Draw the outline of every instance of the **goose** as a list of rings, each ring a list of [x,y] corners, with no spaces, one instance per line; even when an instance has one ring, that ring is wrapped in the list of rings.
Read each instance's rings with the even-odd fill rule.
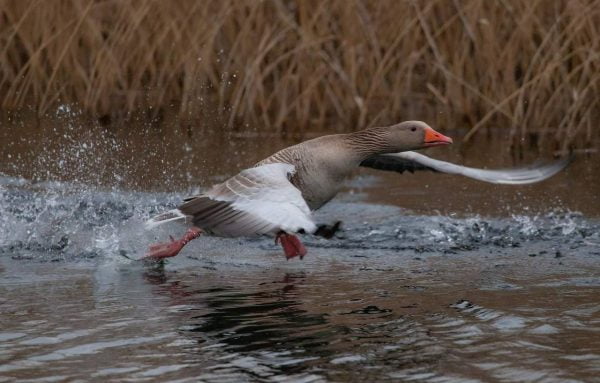
[[[559,160],[553,163],[535,167],[500,170],[487,170],[467,167],[431,158],[413,151],[418,149],[451,144],[452,139],[436,131],[422,121],[407,121],[384,127],[373,127],[347,134],[326,135],[291,146],[281,150],[203,193],[185,199],[179,207],[156,216],[146,222],[147,229],[169,222],[184,220],[191,225],[182,238],[150,246],[143,259],[156,260],[176,256],[187,243],[204,233],[224,237],[237,237],[261,235],[273,235],[276,243],[280,243],[287,259],[306,256],[307,250],[295,234],[300,233],[312,234],[318,232],[318,227],[311,217],[311,212],[318,209],[334,197],[340,189],[344,180],[359,166],[402,173],[424,170],[460,175],[489,183],[517,185],[538,182],[553,176],[567,165],[568,159]]]

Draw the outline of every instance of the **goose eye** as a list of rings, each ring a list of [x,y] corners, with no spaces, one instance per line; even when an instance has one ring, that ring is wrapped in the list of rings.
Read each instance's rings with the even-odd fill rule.
[[[416,131],[416,129],[417,128],[413,127],[411,129],[412,132]]]

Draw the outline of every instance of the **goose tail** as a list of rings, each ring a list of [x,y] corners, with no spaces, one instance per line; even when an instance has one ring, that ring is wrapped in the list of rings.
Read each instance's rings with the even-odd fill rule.
[[[151,218],[145,222],[145,229],[151,229],[159,225],[169,222],[184,220],[187,216],[178,209],[173,209],[155,216]]]

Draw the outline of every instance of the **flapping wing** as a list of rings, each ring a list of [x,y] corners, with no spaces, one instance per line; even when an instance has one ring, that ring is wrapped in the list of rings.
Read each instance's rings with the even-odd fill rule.
[[[245,170],[221,184],[217,185],[204,194],[189,198],[178,208],[184,215],[190,216],[195,225],[221,236],[245,236],[270,233],[279,231],[294,232],[302,230],[311,234],[317,229],[311,218],[310,210],[299,191],[289,180],[288,176],[294,173],[294,166],[287,164],[275,163],[263,165]]]
[[[413,172],[416,170],[428,170],[451,174],[457,174],[482,181],[497,184],[527,184],[542,181],[554,175],[567,166],[571,158],[564,158],[552,163],[539,166],[497,170],[489,170],[467,167],[443,161],[437,160],[415,152],[408,151],[399,153],[376,155],[365,160],[360,165],[366,167],[383,170],[402,172],[407,171]]]
[[[403,173],[407,171],[411,173],[424,170],[435,171],[432,167],[430,167],[410,159],[406,159],[395,155],[374,155],[361,162],[360,166],[365,167],[373,168],[373,169]]]

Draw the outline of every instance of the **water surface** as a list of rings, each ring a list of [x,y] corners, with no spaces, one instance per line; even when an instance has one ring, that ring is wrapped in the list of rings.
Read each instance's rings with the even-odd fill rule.
[[[316,215],[319,222],[343,221],[343,230],[331,240],[302,236],[310,254],[302,260],[286,260],[271,238],[237,239],[204,238],[191,242],[181,255],[156,268],[137,262],[149,244],[181,233],[183,228],[174,224],[148,233],[139,225],[153,214],[175,206],[187,193],[209,185],[296,139],[233,136],[213,140],[208,133],[181,142],[182,133],[145,131],[136,140],[135,135],[98,129],[93,135],[63,126],[56,130],[49,127],[25,128],[20,134],[3,132],[0,189],[0,381],[140,381],[194,382],[199,381],[305,381],[507,381],[580,382],[600,381],[600,230],[597,177],[599,164],[594,157],[581,157],[564,173],[544,183],[525,187],[499,187],[437,174],[401,175],[362,171],[349,181],[340,197]],[[477,154],[496,146],[489,142],[468,150],[427,153],[477,166],[507,166],[526,162],[534,157],[506,159],[500,144],[497,157]]]

